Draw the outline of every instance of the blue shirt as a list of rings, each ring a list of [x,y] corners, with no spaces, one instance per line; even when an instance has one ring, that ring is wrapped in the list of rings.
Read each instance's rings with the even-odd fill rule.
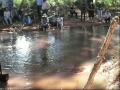
[[[43,2],[43,0],[36,0],[36,4],[39,6],[42,6]]]

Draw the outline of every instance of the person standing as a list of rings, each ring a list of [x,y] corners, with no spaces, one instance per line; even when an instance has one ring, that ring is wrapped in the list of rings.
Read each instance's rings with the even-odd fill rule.
[[[78,16],[77,15],[77,11],[76,13],[74,6],[71,6],[70,9],[70,17],[73,17],[75,14],[76,19]]]
[[[89,18],[90,21],[93,21],[94,17],[94,14],[95,8],[93,3],[91,3],[88,10]]]
[[[58,29],[63,30],[63,26],[64,20],[63,22],[64,19],[62,15],[59,15],[57,19],[57,27]]]
[[[10,12],[11,16],[12,20],[14,16],[13,5],[13,0],[7,0],[6,5],[6,6]]]
[[[40,20],[41,22],[41,15],[42,17],[41,13],[42,9],[43,0],[36,0],[37,9],[38,17]]]
[[[4,9],[2,7],[2,2],[0,2],[0,23],[4,24]]]
[[[42,9],[43,13],[42,11],[42,15],[45,14],[49,15],[48,14],[48,11],[50,7],[50,6],[47,2],[46,0],[43,1]]]
[[[4,14],[4,18],[5,22],[7,25],[12,24],[12,20],[10,10],[9,12],[8,8],[5,8]]]
[[[86,8],[86,5],[83,3],[81,7],[81,21],[85,21]]]

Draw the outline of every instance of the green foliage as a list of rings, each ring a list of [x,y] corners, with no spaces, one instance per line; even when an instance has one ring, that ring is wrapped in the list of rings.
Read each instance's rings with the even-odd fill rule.
[[[21,4],[22,0],[13,0],[14,6],[17,7]]]
[[[54,5],[58,4],[67,5],[72,5],[75,0],[47,0],[50,4]],[[23,0],[13,0],[14,4],[14,6],[19,7],[21,3]],[[24,3],[29,3],[31,5],[36,1],[34,0],[24,0]]]
[[[47,0],[50,4],[55,5],[59,4],[66,5],[71,5],[76,1],[77,1],[78,5],[80,6],[85,0]],[[113,6],[118,6],[119,5],[120,7],[120,0],[92,0],[95,2],[104,3],[104,4],[106,7]],[[34,0],[13,0],[14,4],[14,6],[19,7],[22,1],[24,1],[24,3],[27,3],[31,5],[36,1]]]
[[[74,1],[75,0],[48,0],[49,3],[53,5],[59,4],[66,5],[72,5]]]
[[[34,0],[13,0],[14,5],[15,7],[19,7],[23,1],[23,4],[27,4],[31,5],[36,1]]]
[[[116,6],[120,5],[120,0],[96,0],[96,2],[104,3],[106,7],[112,6]]]
[[[104,0],[105,7],[106,6],[112,6],[112,1],[114,0]]]

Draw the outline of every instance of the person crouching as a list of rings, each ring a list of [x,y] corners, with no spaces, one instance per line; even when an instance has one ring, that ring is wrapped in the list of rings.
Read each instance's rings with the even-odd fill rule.
[[[48,29],[49,25],[49,20],[46,14],[43,14],[42,18],[41,19],[41,27],[42,31],[46,31]]]
[[[111,15],[111,13],[107,10],[106,10],[103,17],[104,17],[105,23],[110,23]]]
[[[31,25],[32,24],[32,20],[29,14],[25,13],[25,15],[23,17],[23,24],[26,25]]]

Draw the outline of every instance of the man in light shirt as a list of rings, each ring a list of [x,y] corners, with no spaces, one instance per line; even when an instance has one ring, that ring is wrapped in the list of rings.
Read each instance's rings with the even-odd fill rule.
[[[106,10],[103,16],[104,17],[105,23],[109,23],[111,18],[111,13],[107,10]]]
[[[10,10],[9,12],[8,8],[5,8],[4,14],[4,18],[5,22],[7,25],[12,24],[12,20]]]
[[[48,16],[48,11],[50,7],[50,6],[47,2],[46,0],[43,1],[42,9],[43,13],[41,14],[47,14]]]
[[[61,30],[63,29],[63,16],[59,15],[57,19],[57,28]]]

